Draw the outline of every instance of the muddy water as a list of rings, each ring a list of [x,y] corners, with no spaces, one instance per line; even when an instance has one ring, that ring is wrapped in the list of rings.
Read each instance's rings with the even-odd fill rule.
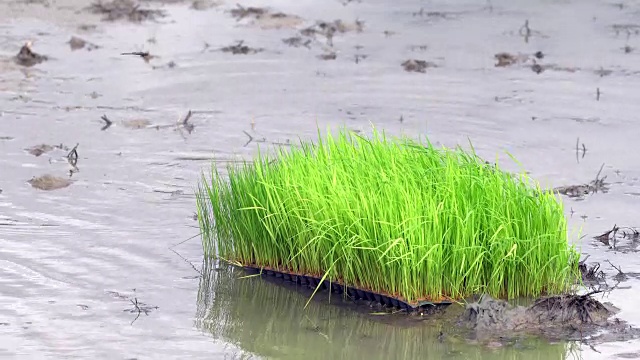
[[[214,159],[218,165],[255,154],[258,145],[265,146],[315,136],[316,127],[341,126],[368,133],[371,123],[393,134],[428,135],[432,141],[451,146],[472,144],[488,161],[498,159],[508,169],[518,169],[505,152],[513,154],[533,176],[547,187],[588,183],[602,166],[611,190],[577,200],[565,198],[575,242],[612,277],[616,272],[605,259],[627,272],[640,272],[635,247],[622,241],[617,252],[591,239],[615,225],[637,227],[640,208],[640,158],[636,153],[640,52],[637,30],[640,4],[597,1],[405,1],[399,4],[389,1],[271,1],[273,11],[298,16],[257,21],[231,17],[235,3],[200,2],[206,10],[194,10],[189,2],[143,2],[146,7],[163,10],[166,17],[140,23],[102,21],[103,16],[86,12],[84,0],[9,2],[0,4],[0,249],[0,358],[345,358],[562,358],[578,355],[591,359],[638,356],[639,341],[606,343],[592,348],[575,343],[547,343],[528,338],[506,343],[466,340],[435,323],[381,318],[356,309],[315,301],[303,312],[307,294],[253,279],[235,279],[241,274],[204,267],[197,238],[169,248],[197,234],[193,190],[199,175]],[[619,316],[640,327],[639,281],[631,277],[605,298],[621,309]],[[336,32],[330,45],[322,34],[305,46],[294,47],[282,42],[318,20],[331,21],[342,19],[347,32]],[[69,179],[68,151],[77,144],[78,160],[69,186],[51,191],[35,189],[28,180],[45,174]],[[18,66],[11,58],[27,40],[33,40],[33,50],[50,58],[32,67]],[[529,56],[526,63],[495,68],[495,53]],[[400,64],[411,59],[429,62],[425,72],[406,72]],[[240,42],[258,52],[236,55],[217,50]],[[73,50],[67,42],[75,35],[99,47]],[[39,144],[60,145],[37,157],[25,150]],[[532,72],[530,55],[542,51],[542,73]],[[158,57],[148,60],[120,53],[145,50]],[[192,109],[193,132],[178,123]],[[103,114],[114,123],[103,131]],[[334,61],[319,58],[335,52]],[[265,6],[257,0],[243,5]],[[360,32],[355,21],[364,21]]]

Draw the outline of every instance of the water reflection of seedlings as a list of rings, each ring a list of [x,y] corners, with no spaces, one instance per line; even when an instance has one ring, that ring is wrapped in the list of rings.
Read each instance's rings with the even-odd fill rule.
[[[18,53],[14,58],[17,64],[27,67],[30,67],[43,62],[44,61],[48,60],[48,57],[43,55],[38,54],[32,51],[32,42],[30,41],[23,45]]]
[[[161,10],[147,9],[141,9],[140,5],[131,0],[114,0],[110,2],[105,2],[101,0],[93,3],[88,9],[92,13],[104,15],[103,21],[114,21],[122,19],[126,19],[132,22],[140,22],[148,20],[153,20],[160,17],[164,17],[165,13]]]
[[[54,176],[49,174],[44,175],[39,177],[34,177],[27,181],[32,187],[41,190],[48,191],[60,189],[67,187],[71,185],[72,181],[68,179]]]
[[[240,40],[239,42],[234,45],[227,46],[220,49],[223,52],[230,53],[234,55],[242,54],[242,55],[258,53],[264,50],[260,48],[252,48],[246,45],[244,45],[244,40]]]
[[[409,72],[413,72],[426,73],[427,68],[434,68],[438,66],[431,62],[423,60],[410,59],[405,61],[401,65],[405,71]]]

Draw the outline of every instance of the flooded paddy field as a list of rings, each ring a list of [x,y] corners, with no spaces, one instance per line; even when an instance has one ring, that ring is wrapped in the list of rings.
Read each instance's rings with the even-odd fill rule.
[[[470,141],[481,156],[510,170],[521,169],[506,153],[512,154],[532,177],[562,193],[574,240],[585,258],[588,284],[605,292],[593,296],[620,309],[616,317],[640,328],[638,238],[640,203],[640,158],[637,153],[640,76],[640,2],[547,0],[535,1],[257,1],[103,1],[57,0],[27,1],[9,0],[0,5],[0,358],[98,358],[123,359],[194,358],[352,359],[477,358],[564,358],[607,359],[640,357],[640,340],[616,336],[610,341],[550,341],[531,337],[483,340],[442,325],[442,317],[386,316],[319,295],[303,310],[310,293],[258,279],[219,265],[204,264],[198,235],[194,190],[202,171],[255,155],[259,146],[288,146],[330,126],[370,133],[372,124],[392,135],[427,136],[436,144],[467,147]]]

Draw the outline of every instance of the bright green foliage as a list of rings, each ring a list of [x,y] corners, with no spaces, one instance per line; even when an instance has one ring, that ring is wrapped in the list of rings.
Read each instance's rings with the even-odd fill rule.
[[[253,162],[228,167],[228,179],[224,179],[214,166],[210,180],[204,177],[198,189],[198,212],[205,254],[239,264],[273,268],[300,274],[325,275],[333,281],[399,297],[410,303],[420,300],[460,299],[469,295],[485,292],[496,297],[508,298],[567,292],[576,281],[578,254],[567,242],[567,225],[561,201],[552,193],[542,190],[524,175],[509,174],[461,149],[447,149],[406,139],[389,139],[377,132],[369,139],[342,130],[337,136],[328,135],[316,143],[304,143],[289,150],[280,149],[274,157],[259,154]]]

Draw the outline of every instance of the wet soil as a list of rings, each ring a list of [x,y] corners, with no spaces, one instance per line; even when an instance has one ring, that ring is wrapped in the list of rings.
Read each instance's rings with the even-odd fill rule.
[[[239,2],[244,9],[256,8],[239,17],[231,13],[239,8],[235,2],[206,2],[204,11],[191,1],[17,1],[0,2],[0,89],[8,96],[0,97],[0,279],[0,320],[3,329],[0,357],[15,358],[276,358],[280,359],[345,358],[391,359],[396,357],[441,359],[566,358],[571,352],[590,359],[624,358],[640,351],[640,342],[614,319],[634,328],[640,326],[637,242],[631,230],[639,227],[640,165],[636,152],[639,81],[637,4],[626,3],[621,7],[599,1],[568,1],[370,2]],[[221,170],[270,147],[290,145],[340,125],[362,134],[370,133],[372,124],[391,135],[427,136],[436,145],[468,147],[470,140],[479,155],[511,171],[526,171],[546,189],[557,189],[570,223],[570,238],[589,259],[583,265],[585,291],[606,291],[593,297],[621,308],[600,332],[588,339],[550,342],[551,335],[479,339],[448,325],[465,310],[460,305],[433,316],[406,315],[362,303],[337,303],[333,297],[318,297],[305,308],[309,295],[220,269],[212,275],[201,266],[202,250],[197,235],[193,188],[213,163]],[[401,64],[410,59],[438,64],[422,73],[407,73]],[[28,183],[43,178],[43,184],[72,182],[65,187],[45,192]],[[496,66],[500,52],[516,58],[509,66]],[[52,144],[82,144],[75,155]],[[121,53],[149,53],[148,63],[144,56]],[[194,116],[184,122],[190,108]],[[25,64],[15,55],[22,51]]]

